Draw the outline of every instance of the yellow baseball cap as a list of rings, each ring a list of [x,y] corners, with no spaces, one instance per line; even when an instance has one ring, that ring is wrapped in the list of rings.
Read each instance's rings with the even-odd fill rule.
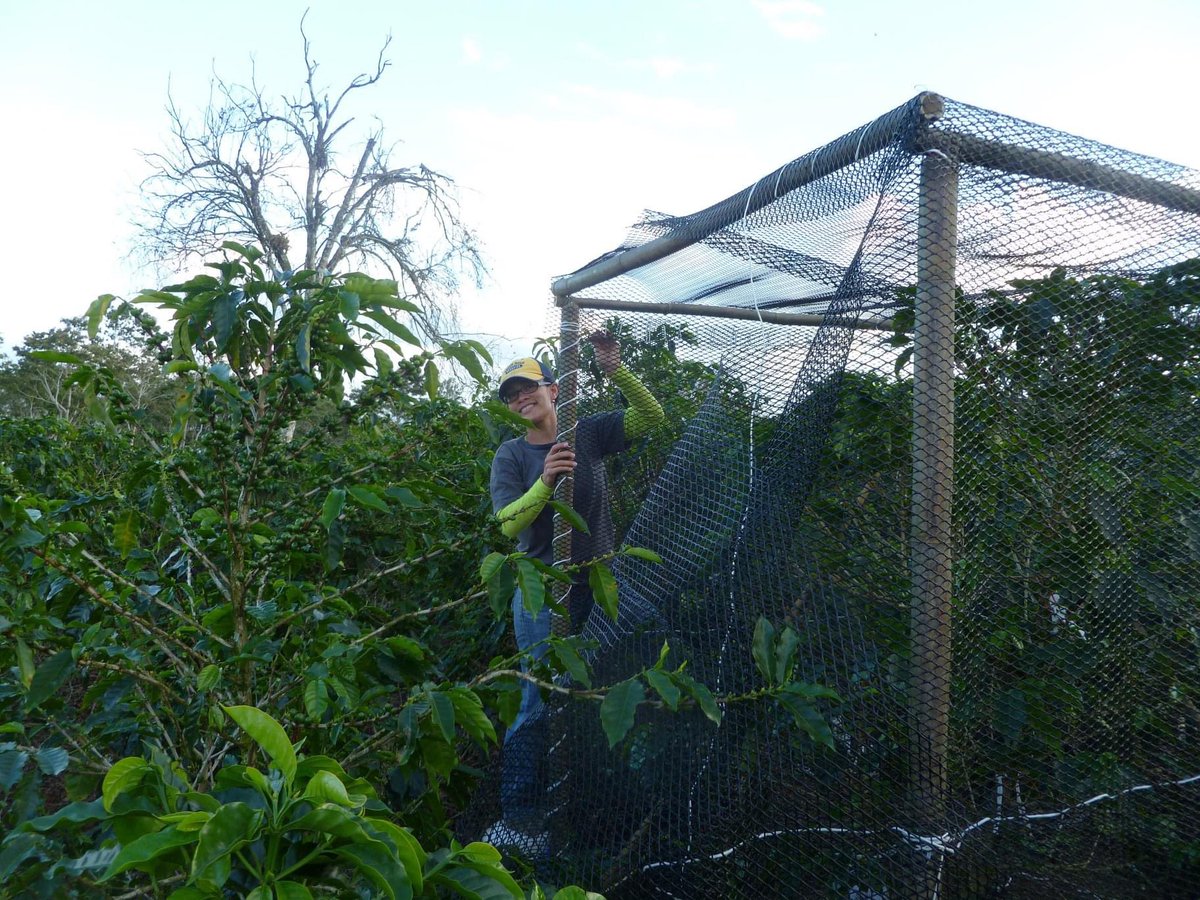
[[[506,383],[514,379],[522,379],[537,383],[544,381],[553,384],[556,380],[554,373],[547,365],[532,357],[523,357],[512,362],[503,369],[498,386],[498,392],[502,399]]]

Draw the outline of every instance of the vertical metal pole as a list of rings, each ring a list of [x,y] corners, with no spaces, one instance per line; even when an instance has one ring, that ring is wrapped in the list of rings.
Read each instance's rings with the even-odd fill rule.
[[[558,385],[558,440],[574,443],[579,385],[579,306],[568,299],[561,308]],[[558,566],[570,564],[572,556],[572,527],[564,518],[556,513],[554,523],[553,555]],[[555,498],[569,505],[573,505],[573,479],[569,477],[560,480]],[[555,615],[552,621],[552,633],[563,637],[570,632],[570,615]],[[558,582],[553,582],[554,597],[566,608],[570,588]]]
[[[910,540],[912,664],[910,685],[914,728],[911,779],[914,813],[928,825],[943,820],[947,795],[946,757],[949,726],[951,659],[952,513],[954,465],[954,326],[958,175],[956,163],[937,150],[924,156],[921,172],[918,233],[918,284],[914,330],[912,508]]]

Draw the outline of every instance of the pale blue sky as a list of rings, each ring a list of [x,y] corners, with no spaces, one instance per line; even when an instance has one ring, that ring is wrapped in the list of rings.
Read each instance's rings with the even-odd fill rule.
[[[131,294],[154,279],[123,264],[142,165],[135,150],[162,146],[168,81],[181,108],[202,109],[213,68],[232,81],[246,77],[253,56],[261,84],[276,92],[293,91],[301,71],[298,17],[309,6],[308,32],[327,83],[336,87],[372,65],[382,39],[390,31],[392,68],[378,87],[361,95],[355,114],[380,117],[392,138],[405,141],[396,160],[425,163],[458,179],[466,215],[482,239],[493,277],[481,292],[463,296],[463,327],[505,337],[499,351],[527,350],[530,337],[546,330],[549,281],[613,247],[643,208],[688,213],[740,189],[782,163],[861,125],[924,90],[1198,168],[1200,160],[1195,90],[1200,82],[1200,2],[1185,0],[993,3],[761,0],[643,0],[639,2],[338,0],[178,3],[131,0],[0,0],[0,168],[5,173],[0,238],[10,261],[9,287],[0,305],[0,335],[10,347],[26,333],[83,311],[98,292]]]

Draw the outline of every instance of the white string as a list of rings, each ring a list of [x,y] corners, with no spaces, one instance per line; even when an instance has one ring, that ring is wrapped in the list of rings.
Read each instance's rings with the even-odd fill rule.
[[[719,691],[723,689],[724,667],[736,599],[734,587],[740,549],[753,497],[756,466],[754,435],[754,416],[763,387],[764,370],[759,366],[756,371],[755,388],[751,400],[748,440],[749,465],[747,497],[734,546],[734,552],[729,571],[730,587],[726,625],[717,659],[716,687]],[[750,235],[747,220],[751,203],[761,179],[758,179],[748,192],[741,219],[744,239],[744,253],[747,263],[752,300],[759,325],[766,326],[759,307],[753,260],[750,253]],[[710,740],[709,751],[693,782],[693,789],[689,792],[688,807],[687,847],[690,851],[693,838],[694,797],[707,768],[716,740],[716,734]],[[778,188],[783,169],[776,176],[774,197],[778,196]],[[721,360],[721,368],[725,369],[725,359]]]
[[[823,147],[812,152],[810,159],[810,180],[815,180],[816,176],[816,162],[824,149]]]
[[[970,832],[994,823],[1045,821],[1061,818],[1073,812],[1101,802],[1116,800],[1128,794],[1143,792],[1160,788],[1183,786],[1200,781],[1200,774],[1169,782],[1136,785],[1114,793],[1103,793],[1060,810],[1042,813],[986,817],[961,829],[955,834],[948,832],[938,835],[920,835],[898,826],[890,826],[880,829],[860,829],[823,826],[787,829],[758,833],[716,853],[679,860],[650,863],[643,866],[640,871],[645,872],[659,868],[674,868],[710,861],[718,861],[732,855],[752,842],[777,837],[804,834],[818,834],[875,837],[885,833],[895,834],[928,856],[935,852],[950,854],[957,852]]]
[[[779,196],[778,191],[782,176],[791,163],[789,163],[779,169],[775,181],[775,185],[773,191],[773,199],[778,199]]]
[[[759,323],[764,324],[759,309],[756,285],[754,278],[754,264],[750,254],[750,236],[746,227],[746,221],[753,196],[761,179],[754,183],[748,194],[741,219],[743,225],[744,245],[744,253],[747,260],[749,276],[749,284],[751,291],[753,304]]]
[[[754,434],[754,416],[758,405],[759,389],[752,395],[750,408],[749,447],[749,479],[747,497],[734,545],[734,551],[729,570],[730,588],[726,622],[717,659],[715,686],[719,694],[724,690],[724,665],[728,649],[729,640],[735,617],[736,599],[734,588],[738,559],[742,546],[753,494],[756,465]],[[710,739],[708,752],[693,782],[693,787],[688,797],[687,849],[691,849],[693,837],[693,817],[695,810],[695,794],[708,767],[717,738],[715,732]]]
[[[579,398],[579,375],[582,370],[578,367],[573,370],[557,375],[560,383],[569,378],[574,378],[574,390],[571,397],[556,401],[556,410],[560,410],[578,402]],[[570,563],[571,559],[561,558],[558,554],[558,546],[565,538],[569,541],[572,536],[570,531],[552,535],[551,544],[555,567]],[[556,442],[566,441],[574,446],[573,438],[578,422],[577,415],[570,428],[557,433]],[[552,495],[557,497],[564,484],[573,480],[573,473],[568,473],[557,480]],[[560,349],[560,355],[579,347],[581,342],[578,337],[573,342]],[[576,328],[573,323],[562,330],[568,332]],[[554,515],[556,520],[559,515],[556,510]]]
[[[858,161],[863,140],[870,129],[872,123],[869,123],[861,128],[855,150],[854,157],[854,162]]]

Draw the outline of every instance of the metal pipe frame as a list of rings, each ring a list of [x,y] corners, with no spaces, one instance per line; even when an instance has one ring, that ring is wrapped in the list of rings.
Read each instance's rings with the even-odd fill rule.
[[[825,324],[831,324],[866,330],[895,331],[893,319],[851,319],[807,313],[786,313],[770,310],[758,310],[751,308],[681,303],[653,303],[604,299],[571,297],[572,304],[582,309],[607,310],[672,315],[706,317],[756,321],[773,324],[819,327]]]

